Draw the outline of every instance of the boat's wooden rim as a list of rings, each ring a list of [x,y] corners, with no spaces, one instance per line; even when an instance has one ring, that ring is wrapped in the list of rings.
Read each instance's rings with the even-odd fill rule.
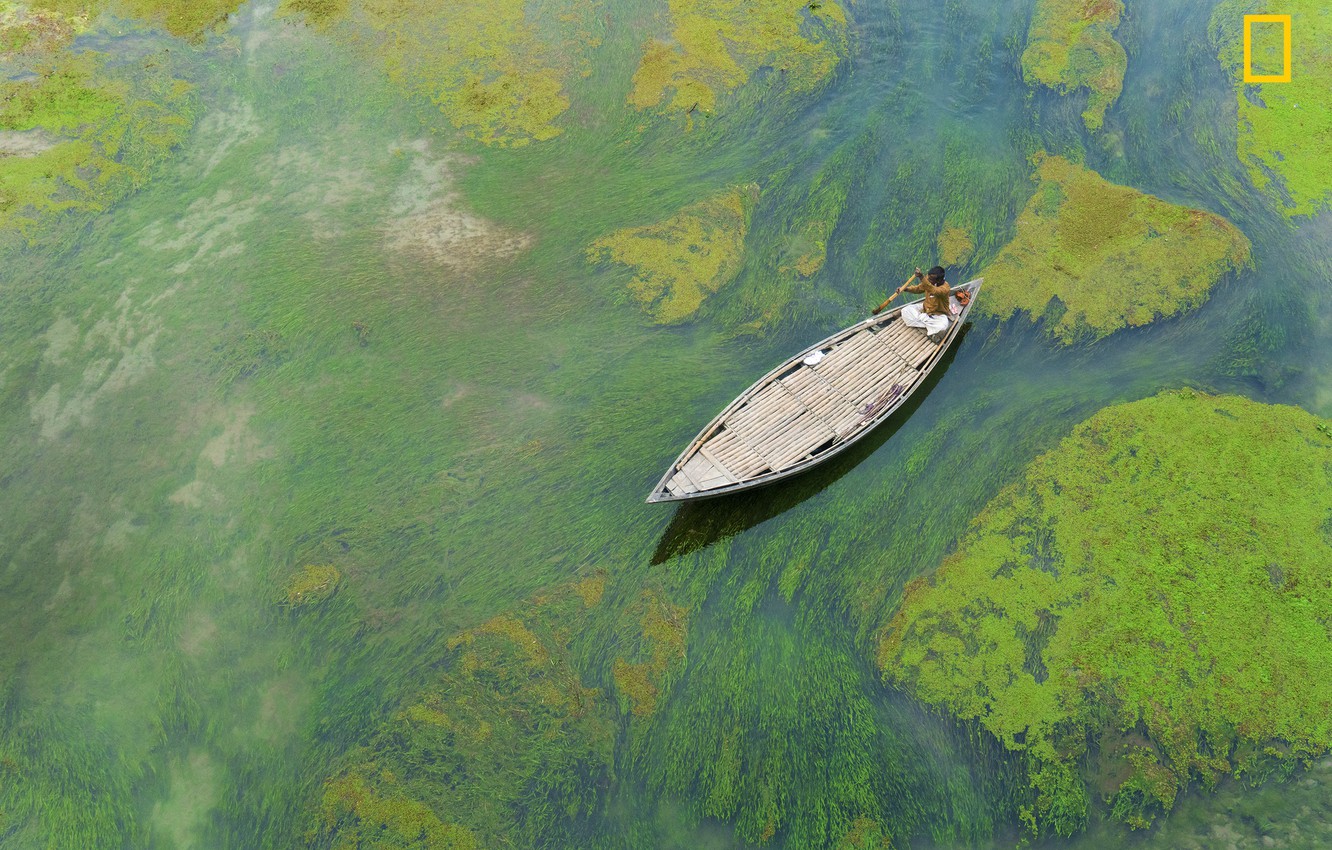
[[[795,475],[820,463],[850,447],[897,411],[928,376],[959,333],[971,310],[984,278],[978,278],[952,288],[954,293],[966,289],[973,296],[952,323],[944,339],[920,366],[916,378],[890,404],[824,451],[784,469],[769,472],[732,484],[703,491],[681,495],[672,494],[666,485],[697,450],[713,436],[728,416],[776,378],[794,367],[815,351],[830,347],[868,328],[886,325],[898,317],[902,309],[914,302],[906,302],[891,311],[859,321],[809,346],[787,359],[754,382],[709,422],[678,456],[658,482],[646,501],[650,503],[699,500],[744,491]]]

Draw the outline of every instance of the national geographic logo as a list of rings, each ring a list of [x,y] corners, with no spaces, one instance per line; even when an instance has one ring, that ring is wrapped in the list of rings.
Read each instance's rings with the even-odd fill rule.
[[[1243,83],[1287,83],[1291,82],[1292,62],[1292,16],[1288,14],[1284,15],[1268,14],[1246,14],[1243,18]],[[1283,49],[1282,73],[1278,74],[1255,74],[1253,67],[1253,24],[1280,24],[1282,29]]]

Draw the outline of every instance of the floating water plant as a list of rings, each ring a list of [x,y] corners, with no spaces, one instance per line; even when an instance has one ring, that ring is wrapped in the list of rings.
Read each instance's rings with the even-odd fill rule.
[[[1274,194],[1287,216],[1312,215],[1332,204],[1332,157],[1328,156],[1328,139],[1332,134],[1332,103],[1326,94],[1332,89],[1332,66],[1326,47],[1332,40],[1332,16],[1320,0],[1295,0],[1270,9],[1255,0],[1227,0],[1216,7],[1209,28],[1221,62],[1233,76],[1238,112],[1237,154],[1255,185]],[[1243,15],[1272,11],[1291,15],[1291,74],[1289,83],[1243,83]],[[1281,75],[1285,63],[1279,24],[1254,24],[1250,33],[1255,74]],[[1264,26],[1278,28],[1264,35]]]
[[[1085,824],[1091,799],[1103,800],[1118,819],[1140,828],[1171,808],[1179,792],[1193,780],[1208,788],[1229,774],[1254,782],[1288,771],[1332,746],[1332,684],[1320,672],[1332,664],[1332,643],[1324,616],[1332,603],[1332,443],[1321,420],[1298,408],[1262,405],[1241,398],[1180,391],[1105,409],[1077,427],[1056,449],[1036,460],[976,518],[958,550],[933,573],[912,582],[879,647],[879,662],[888,680],[990,733],[1026,761],[1032,796],[1019,813],[1035,830],[1068,835]]]
[[[847,51],[847,17],[837,0],[815,3],[796,0],[758,4],[727,0],[716,4],[699,0],[670,0],[670,37],[647,42],[627,100],[635,107],[677,113],[714,112],[721,97],[742,85],[760,68],[769,68],[783,76],[791,91],[812,91],[828,78]]]
[[[1017,220],[1015,237],[985,270],[986,285],[982,308],[1004,319],[1023,309],[1034,319],[1046,318],[1050,332],[1063,342],[1101,338],[1121,328],[1140,326],[1203,304],[1212,285],[1224,274],[1248,264],[1251,245],[1243,233],[1221,216],[1172,204],[1128,187],[1111,184],[1089,169],[1058,156],[1043,155],[1038,158],[1038,187]]]
[[[1121,93],[1128,55],[1112,35],[1125,9],[1121,0],[1038,0],[1029,29],[1027,46],[1022,56],[1023,75],[1028,84],[1037,83],[1066,94],[1085,87],[1091,91],[1083,118],[1088,129],[1095,131],[1102,126],[1105,112]]]
[[[735,188],[685,208],[667,220],[655,224],[623,229],[593,242],[586,253],[590,262],[608,260],[631,267],[636,274],[628,286],[632,295],[657,322],[670,323],[685,320],[696,312],[705,299],[735,277],[744,260],[744,243],[758,189],[756,183]]]

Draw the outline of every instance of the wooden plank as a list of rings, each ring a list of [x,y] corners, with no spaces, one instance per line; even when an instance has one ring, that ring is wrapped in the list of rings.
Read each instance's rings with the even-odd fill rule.
[[[866,371],[853,386],[848,386],[844,391],[853,404],[858,409],[870,399],[879,393],[874,389],[886,379],[904,372],[914,371],[894,353],[885,351],[882,359],[874,364],[873,368]]]
[[[863,423],[866,406],[872,405],[896,383],[903,387],[902,395],[908,395],[911,387],[919,376],[918,372],[902,365],[895,371],[891,371],[882,376],[877,382],[868,387],[862,396],[862,400],[852,415],[841,420],[836,424],[839,435],[844,436],[857,430]]]
[[[711,452],[706,444],[699,447],[698,452],[703,456],[708,459],[717,470],[720,475],[729,483],[738,483],[740,479],[715,455]]]
[[[729,479],[723,476],[718,473],[700,482],[700,492],[703,492],[720,488],[732,483]]]
[[[778,382],[787,391],[799,406],[806,410],[813,417],[823,423],[826,427],[827,423],[821,413],[815,410],[805,403],[803,399],[780,381]]]
[[[857,335],[825,356],[814,368],[818,370],[820,374],[828,375],[838,373],[853,364],[867,345],[873,343],[873,337],[867,333]]]
[[[811,372],[820,383],[831,393],[842,399],[843,402],[849,406],[851,406],[850,400],[846,399],[829,380],[822,375],[816,367],[812,367]]]
[[[919,382],[920,374],[914,370],[904,368],[902,371],[885,379],[874,387],[872,395],[868,396],[857,419],[847,424],[848,434],[868,425],[873,421],[877,420],[882,412],[910,394],[915,384]],[[867,415],[864,411],[867,406],[872,407],[891,390],[894,385],[902,386],[902,390],[891,400],[886,399],[883,406]]]
[[[681,469],[700,490],[710,489],[705,482],[718,476],[718,472],[708,459],[696,453],[687,460]]]
[[[681,470],[677,470],[672,480],[677,483],[684,489],[685,493],[690,494],[698,492],[698,488],[690,478]]]
[[[920,336],[916,329],[906,329],[907,333],[901,333],[887,338],[881,334],[878,339],[886,349],[894,353],[904,365],[910,365],[906,355],[907,349],[919,341]]]
[[[903,323],[898,322],[876,335],[877,339],[896,348],[900,348],[901,344],[920,333],[919,329],[911,328]]]
[[[825,376],[840,373],[850,368],[854,368],[854,364],[868,351],[872,349],[876,342],[875,335],[865,330],[857,335],[827,356],[815,367]]]
[[[909,350],[909,355],[905,358],[912,367],[918,369],[938,348],[937,344],[929,341],[928,339],[922,338],[915,346]]]

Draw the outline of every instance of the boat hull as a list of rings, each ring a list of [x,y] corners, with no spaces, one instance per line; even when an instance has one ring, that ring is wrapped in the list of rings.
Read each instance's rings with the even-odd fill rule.
[[[680,454],[647,498],[648,503],[699,500],[750,490],[797,475],[845,451],[894,414],[922,384],[958,336],[978,296],[983,278],[953,288],[970,294],[939,343],[930,342],[919,328],[906,327],[900,314],[909,304],[853,324],[793,355],[750,386],[717,415]]]

